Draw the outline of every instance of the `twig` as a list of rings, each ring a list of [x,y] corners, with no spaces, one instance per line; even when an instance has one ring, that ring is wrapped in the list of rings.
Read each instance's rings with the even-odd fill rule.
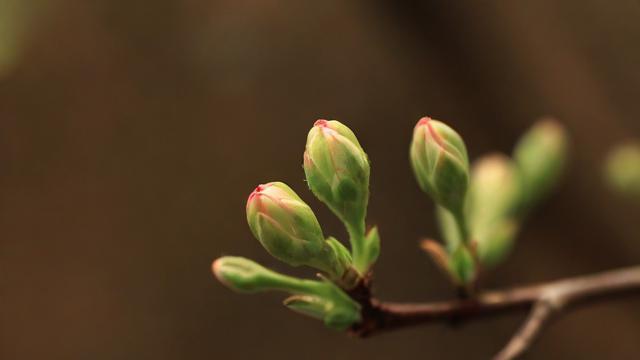
[[[449,322],[458,323],[481,317],[518,310],[532,309],[530,316],[508,345],[496,358],[501,360],[512,359],[520,355],[528,348],[550,316],[564,310],[569,306],[580,304],[599,299],[606,299],[625,294],[640,294],[640,265],[591,275],[570,278],[547,283],[504,290],[480,293],[473,298],[431,303],[404,303],[382,302],[370,296],[368,284],[354,290],[353,297],[362,304],[363,321],[352,328],[351,333],[357,336],[366,337],[394,329],[431,322]]]
[[[540,300],[534,306],[529,316],[523,325],[499,354],[495,356],[494,360],[510,360],[515,359],[523,354],[531,345],[544,326],[547,324],[553,314],[555,309],[551,303],[546,301]]]

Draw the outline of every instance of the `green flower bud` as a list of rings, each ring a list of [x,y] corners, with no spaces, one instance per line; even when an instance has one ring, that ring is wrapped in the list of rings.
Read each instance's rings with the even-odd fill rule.
[[[213,262],[212,269],[216,278],[226,286],[238,292],[251,293],[270,290],[283,291],[294,295],[285,301],[285,305],[293,310],[303,313],[322,320],[328,327],[340,330],[345,329],[361,320],[360,306],[337,286],[328,280],[317,281],[300,279],[280,274],[265,268],[251,260],[240,257],[227,257],[220,258]]]
[[[365,273],[371,264],[367,258],[368,249],[365,239],[365,220],[369,195],[369,187],[370,167],[368,158],[354,134],[349,128],[337,121],[317,120],[308,135],[304,156],[304,168],[307,182],[314,195],[329,207],[342,221],[349,231],[353,254],[354,266],[361,273]]]
[[[349,128],[337,121],[317,120],[308,135],[304,156],[304,169],[309,187],[316,196],[323,202],[344,222],[350,226],[355,227],[363,226],[369,195],[369,184],[370,168],[368,158],[354,134]]]
[[[254,235],[268,252],[276,258],[293,266],[306,265],[316,268],[328,274],[335,279],[339,279],[350,266],[350,262],[336,246],[325,241],[321,228],[311,208],[299,198],[295,192],[285,184],[280,182],[272,182],[257,187],[248,198],[246,210],[249,227]]]
[[[514,213],[520,198],[519,186],[515,165],[511,159],[501,154],[492,154],[479,159],[473,164],[468,204],[468,217],[470,232],[478,247],[478,254],[481,262],[486,265],[492,266],[504,259],[511,247],[517,228]]]
[[[633,196],[640,197],[640,142],[631,142],[631,143],[620,145],[613,149],[609,155],[607,161],[606,175],[609,182],[615,189],[621,193]]]
[[[554,120],[548,119],[537,122],[531,129],[525,133],[516,146],[514,152],[514,159],[518,168],[521,190],[520,210],[525,212],[547,194],[557,182],[562,172],[567,157],[568,147],[567,135],[561,124]]]
[[[466,148],[460,135],[444,123],[424,117],[417,124],[414,130],[410,153],[412,167],[419,185],[436,203],[450,211],[457,216],[463,212],[469,179],[469,166]]]

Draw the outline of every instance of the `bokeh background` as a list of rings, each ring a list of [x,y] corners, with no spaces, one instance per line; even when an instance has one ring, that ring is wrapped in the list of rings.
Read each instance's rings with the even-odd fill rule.
[[[376,268],[376,293],[389,300],[432,300],[452,297],[448,284],[417,246],[418,238],[437,235],[431,202],[418,190],[407,162],[412,127],[423,114],[446,120],[464,135],[473,158],[491,151],[509,152],[519,134],[540,116],[553,115],[565,124],[572,135],[572,161],[561,187],[529,220],[510,259],[492,277],[489,286],[499,287],[547,280],[640,263],[639,207],[612,194],[602,181],[601,166],[607,150],[617,142],[640,135],[640,5],[637,0],[605,1],[312,1],[111,0],[77,1],[1,0],[0,5],[0,359],[486,359],[499,350],[522,321],[524,314],[505,315],[455,328],[433,324],[360,341],[326,329],[318,322],[291,313],[280,305],[282,294],[238,295],[222,287],[210,274],[210,262],[227,254],[248,256],[276,269],[311,277],[312,270],[289,269],[268,256],[251,235],[244,218],[245,197],[259,182],[285,180],[313,206],[327,233],[346,239],[340,223],[306,190],[301,165],[306,133],[316,118],[336,118],[352,127],[372,159],[372,193],[369,222],[380,225],[384,251]],[[640,357],[640,298],[604,302],[566,314],[552,325],[529,354],[530,359],[630,359]]]

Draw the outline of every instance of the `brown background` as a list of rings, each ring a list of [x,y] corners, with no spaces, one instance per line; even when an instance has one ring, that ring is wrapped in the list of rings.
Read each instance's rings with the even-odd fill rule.
[[[517,137],[536,117],[551,114],[565,122],[573,138],[572,164],[559,192],[530,218],[512,257],[493,275],[492,287],[542,281],[640,262],[639,208],[609,193],[601,180],[600,167],[608,147],[640,132],[640,4],[636,1],[515,1],[455,2],[387,1],[235,1],[173,0],[81,1],[59,0],[37,9],[16,63],[0,80],[0,358],[5,359],[391,359],[485,359],[498,350],[522,320],[523,314],[489,319],[456,329],[441,325],[424,326],[361,341],[324,329],[318,322],[290,313],[280,305],[282,294],[236,295],[215,282],[208,269],[213,259],[224,254],[245,255],[279,270],[292,271],[269,257],[250,234],[244,219],[244,199],[258,182],[285,180],[313,206],[327,233],[346,238],[338,221],[306,191],[301,166],[306,132],[318,117],[341,119],[355,131],[372,160],[372,193],[369,222],[380,226],[384,250],[376,269],[376,291],[382,298],[398,300],[444,299],[452,296],[447,284],[416,246],[421,235],[437,236],[430,201],[418,190],[407,163],[408,144],[414,123],[424,114],[447,120],[465,136],[472,158],[492,150],[509,151]],[[530,353],[532,359],[628,359],[640,357],[640,299],[612,301],[572,312],[553,324]],[[291,272],[310,276],[312,271],[298,269]]]

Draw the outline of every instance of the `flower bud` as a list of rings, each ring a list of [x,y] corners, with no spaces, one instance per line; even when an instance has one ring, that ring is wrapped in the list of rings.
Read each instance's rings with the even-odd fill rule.
[[[516,146],[514,152],[514,159],[518,168],[521,190],[521,211],[525,211],[536,203],[548,193],[557,182],[561,174],[566,160],[568,148],[568,142],[565,130],[556,120],[546,119],[538,122],[528,131],[522,137]]]
[[[609,182],[615,189],[621,193],[630,195],[640,197],[640,142],[626,144],[620,145],[610,152],[607,162],[606,174]]]
[[[279,274],[267,269],[253,261],[242,257],[236,257],[226,256],[218,259],[213,262],[212,267],[213,272],[217,279],[226,286],[238,292],[252,293],[266,290],[286,288],[286,279]]]
[[[309,187],[316,196],[323,202],[349,227],[364,230],[364,221],[369,195],[369,186],[370,166],[367,156],[354,134],[349,128],[337,121],[317,120],[308,135],[304,156],[304,169]]]
[[[410,153],[412,167],[417,180],[422,190],[426,192],[436,203],[455,214],[459,214],[463,211],[469,178],[469,166],[466,148],[460,135],[444,123],[424,117],[417,124],[414,130]]]
[[[272,182],[257,187],[248,198],[246,210],[249,227],[254,235],[268,252],[276,258],[293,266],[305,265],[313,267],[327,273],[333,278],[340,278],[350,264],[341,251],[335,245],[331,246],[325,240],[319,224],[311,208],[299,198],[295,192],[285,184],[280,182]]]
[[[468,217],[470,232],[478,247],[478,254],[481,262],[485,265],[493,266],[502,260],[507,254],[511,247],[517,228],[514,213],[518,205],[520,195],[515,165],[511,159],[501,154],[492,154],[479,159],[473,164],[468,203]]]

